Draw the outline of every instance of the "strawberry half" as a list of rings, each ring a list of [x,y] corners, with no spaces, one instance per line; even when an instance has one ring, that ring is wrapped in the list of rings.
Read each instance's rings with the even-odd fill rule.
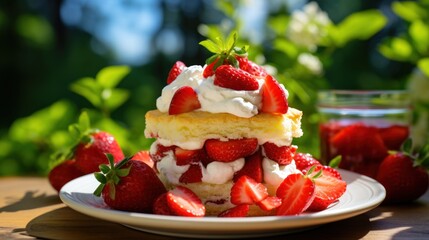
[[[263,144],[264,151],[266,156],[270,159],[277,162],[277,163],[282,165],[286,165],[291,163],[295,154],[297,147],[295,146],[280,146],[280,147],[275,144],[270,142],[267,142]]]
[[[186,66],[183,62],[179,61],[176,61],[176,62],[172,67],[169,72],[167,79],[167,84],[169,84],[173,82],[177,77],[186,67]]]
[[[201,200],[194,192],[187,188],[182,186],[176,186],[175,188],[167,192],[167,202],[170,209],[174,214],[179,216],[196,217],[203,217],[205,214],[205,207]]]
[[[275,196],[268,196],[268,197],[264,199],[259,202],[256,203],[262,210],[266,211],[270,211],[281,206],[282,204],[282,200],[279,198]]]
[[[261,111],[267,113],[279,114],[283,114],[287,113],[288,109],[288,103],[286,94],[284,90],[280,85],[276,79],[269,75],[265,76],[265,83],[262,88],[262,106]]]
[[[229,162],[248,156],[252,154],[257,150],[258,146],[258,140],[255,138],[245,138],[241,139],[231,139],[227,141],[223,141],[215,139],[206,140],[205,145],[205,150],[209,157],[216,161],[225,162]]]
[[[236,181],[231,189],[231,197],[230,202],[236,205],[246,204],[250,205],[261,201],[268,197],[268,192],[266,187],[261,183],[257,182],[248,176],[244,175]]]
[[[249,209],[249,205],[245,204],[241,204],[226,210],[222,212],[217,216],[220,217],[246,217],[248,213]]]
[[[201,108],[201,105],[198,99],[197,93],[196,93],[192,87],[188,86],[183,86],[176,90],[176,91],[171,101],[169,109],[169,114],[171,115],[175,115],[188,112]]]
[[[214,84],[221,87],[236,90],[254,91],[259,89],[259,84],[255,77],[244,71],[240,69],[235,68],[230,65],[221,65],[216,69],[215,73],[215,77]]]
[[[331,168],[327,166],[316,166],[313,172],[309,174],[309,177],[314,177],[320,170],[322,173],[319,177],[313,178],[316,187],[315,190],[315,197],[308,210],[313,211],[320,211],[325,209],[331,204],[339,199],[345,192],[347,187],[347,183],[340,178],[342,176],[338,177],[339,173],[335,173],[335,169]]]
[[[299,173],[295,174],[291,174],[286,177],[279,186],[276,192],[276,196],[282,200],[282,204],[277,208],[277,215],[297,215],[305,211],[310,205],[315,197],[315,184],[309,177]]]

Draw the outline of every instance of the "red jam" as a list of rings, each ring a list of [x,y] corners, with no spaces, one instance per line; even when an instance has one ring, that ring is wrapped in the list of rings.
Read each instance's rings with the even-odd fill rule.
[[[329,90],[318,92],[318,109],[321,117],[319,126],[320,138],[321,161],[327,163],[338,155],[342,157],[339,167],[345,169],[353,171],[374,178],[377,173],[379,164],[388,154],[388,150],[399,150],[401,145],[409,136],[409,116],[410,110],[408,94],[404,91],[358,91]]]
[[[375,177],[380,163],[387,155],[389,150],[398,150],[402,144],[409,136],[409,130],[408,126],[399,125],[383,126],[383,127],[367,125],[361,122],[348,125],[342,124],[336,121],[321,124],[319,128],[320,132],[321,156],[322,161],[328,162],[338,155],[342,157],[339,167],[372,177]]]

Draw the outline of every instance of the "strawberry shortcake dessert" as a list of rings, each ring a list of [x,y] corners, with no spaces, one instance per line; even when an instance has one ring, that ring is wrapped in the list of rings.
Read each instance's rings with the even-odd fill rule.
[[[204,66],[187,66],[179,61],[174,64],[168,76],[167,83],[156,103],[157,109],[146,112],[145,137],[156,139],[151,146],[150,153],[158,175],[168,189],[173,189],[179,186],[188,188],[196,194],[204,205],[206,216],[217,216],[228,215],[230,210],[236,208],[245,208],[246,216],[272,215],[275,208],[281,207],[282,199],[278,197],[278,191],[283,192],[281,185],[288,175],[304,175],[296,165],[297,146],[292,144],[294,138],[302,137],[301,123],[302,111],[288,106],[288,90],[260,66],[249,60],[246,55],[247,47],[239,48],[235,46],[236,35],[221,47],[209,40],[200,43],[215,54]]]

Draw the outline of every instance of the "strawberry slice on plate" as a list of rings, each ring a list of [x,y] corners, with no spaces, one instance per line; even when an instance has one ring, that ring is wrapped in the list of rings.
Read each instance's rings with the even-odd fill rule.
[[[345,192],[347,187],[347,183],[341,179],[340,175],[335,169],[328,166],[316,166],[313,172],[309,174],[309,177],[312,177],[320,171],[322,171],[322,173],[319,177],[313,178],[315,185],[315,197],[308,209],[310,211],[320,211],[325,209],[334,202],[338,200]]]
[[[261,201],[268,197],[268,192],[266,187],[261,183],[257,182],[248,176],[244,175],[236,181],[231,189],[231,197],[230,202],[236,205],[246,204],[250,205]]]
[[[196,93],[192,87],[188,86],[183,86],[178,89],[177,89],[172,98],[169,109],[169,114],[172,115],[176,115],[182,113],[193,111],[193,110],[201,108],[201,105],[198,99],[197,93]]]
[[[300,214],[305,211],[310,205],[315,197],[315,184],[312,179],[307,176],[300,173],[291,174],[286,177],[279,186],[276,192],[276,196],[282,200],[282,204],[277,208],[277,215],[296,215]]]
[[[249,205],[245,204],[241,204],[228,209],[218,214],[218,217],[246,217],[249,210]]]
[[[283,114],[287,113],[288,107],[288,103],[286,94],[284,90],[280,85],[276,79],[269,75],[267,75],[265,79],[265,83],[262,89],[262,106],[261,111],[267,113],[279,114]]]
[[[205,214],[205,207],[200,198],[192,191],[188,188],[181,186],[176,186],[175,188],[167,192],[167,203],[170,209],[174,214],[178,216],[197,217],[203,217]]]

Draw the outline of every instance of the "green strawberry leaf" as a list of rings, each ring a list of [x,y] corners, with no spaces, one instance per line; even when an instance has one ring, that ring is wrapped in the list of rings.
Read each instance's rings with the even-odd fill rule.
[[[333,168],[338,168],[342,159],[342,156],[340,155],[338,155],[335,157],[331,160],[330,159],[329,166]]]
[[[199,43],[199,44],[203,46],[208,50],[213,53],[216,53],[217,54],[221,52],[221,50],[220,48],[217,44],[212,41],[208,39],[206,40],[204,40]]]

